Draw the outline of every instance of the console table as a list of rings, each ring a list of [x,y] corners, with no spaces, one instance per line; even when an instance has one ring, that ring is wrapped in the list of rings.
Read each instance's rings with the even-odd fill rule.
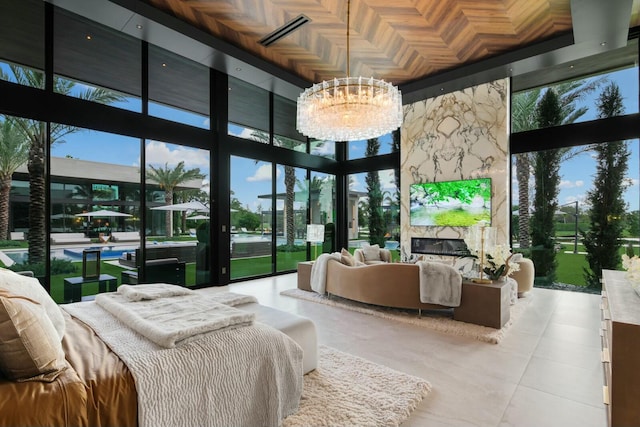
[[[640,370],[638,366],[640,351],[640,297],[634,292],[623,271],[603,270],[602,311],[602,361],[604,369],[604,375],[603,400],[607,408],[609,426],[630,426],[637,425],[640,420]]]
[[[100,274],[100,276],[93,278],[74,277],[64,278],[64,302],[77,302],[82,300],[82,285],[90,283],[98,283],[99,294],[107,291],[115,292],[117,288],[117,278],[107,274]]]
[[[510,319],[510,285],[508,281],[496,282],[489,284],[481,284],[475,283],[469,280],[463,280],[462,287],[461,303],[459,307],[454,308],[454,320],[477,324],[498,329],[502,328]]]

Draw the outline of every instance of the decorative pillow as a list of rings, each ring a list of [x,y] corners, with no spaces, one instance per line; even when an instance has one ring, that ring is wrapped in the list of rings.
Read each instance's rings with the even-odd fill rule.
[[[362,249],[365,262],[372,261],[381,261],[380,254],[380,248],[378,244],[374,244],[376,245],[371,245],[363,246]]]
[[[8,269],[0,268],[0,290],[5,290],[16,296],[23,296],[39,303],[45,311],[58,334],[59,340],[63,339],[65,328],[65,321],[61,309],[45,290],[36,278],[29,277],[18,274]]]
[[[65,369],[66,363],[63,350],[57,332],[47,314],[40,304],[33,300],[4,291],[0,291],[0,372],[9,379],[21,381],[42,381],[51,382]]]
[[[342,249],[340,253],[341,257],[341,262],[346,265],[348,266],[352,266],[356,265],[356,261],[352,254],[347,250],[343,248]]]

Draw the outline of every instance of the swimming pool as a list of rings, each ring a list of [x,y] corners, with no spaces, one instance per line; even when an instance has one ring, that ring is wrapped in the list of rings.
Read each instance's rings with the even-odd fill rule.
[[[100,258],[103,260],[108,260],[117,259],[121,257],[126,253],[135,251],[136,247],[92,246],[93,247],[81,248],[75,248],[63,249],[63,253],[68,259],[75,260],[82,260],[83,250],[101,250]]]

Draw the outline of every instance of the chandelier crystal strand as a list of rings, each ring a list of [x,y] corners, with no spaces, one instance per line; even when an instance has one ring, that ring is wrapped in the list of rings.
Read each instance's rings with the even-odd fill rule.
[[[350,1],[347,5],[347,76],[343,78],[335,78],[312,86],[299,95],[297,102],[297,128],[299,132],[309,137],[323,140],[348,141],[374,138],[388,133],[401,126],[403,118],[401,92],[391,84],[374,78],[350,77],[350,43],[349,39],[350,9]]]

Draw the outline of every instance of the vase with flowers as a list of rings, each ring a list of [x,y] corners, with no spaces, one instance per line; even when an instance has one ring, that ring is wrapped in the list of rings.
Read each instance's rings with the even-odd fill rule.
[[[492,281],[503,280],[509,275],[520,268],[518,262],[522,254],[512,254],[508,245],[496,244],[496,229],[488,226],[483,221],[473,226],[470,227],[464,240],[467,246],[468,256],[475,258],[475,261],[478,266],[478,273],[479,277],[472,280],[481,283],[491,283]]]
[[[507,245],[493,245],[495,246],[486,249],[486,258],[483,267],[483,271],[489,279],[496,281],[503,280],[514,272],[519,270],[519,262],[522,257],[522,254],[513,254]]]

